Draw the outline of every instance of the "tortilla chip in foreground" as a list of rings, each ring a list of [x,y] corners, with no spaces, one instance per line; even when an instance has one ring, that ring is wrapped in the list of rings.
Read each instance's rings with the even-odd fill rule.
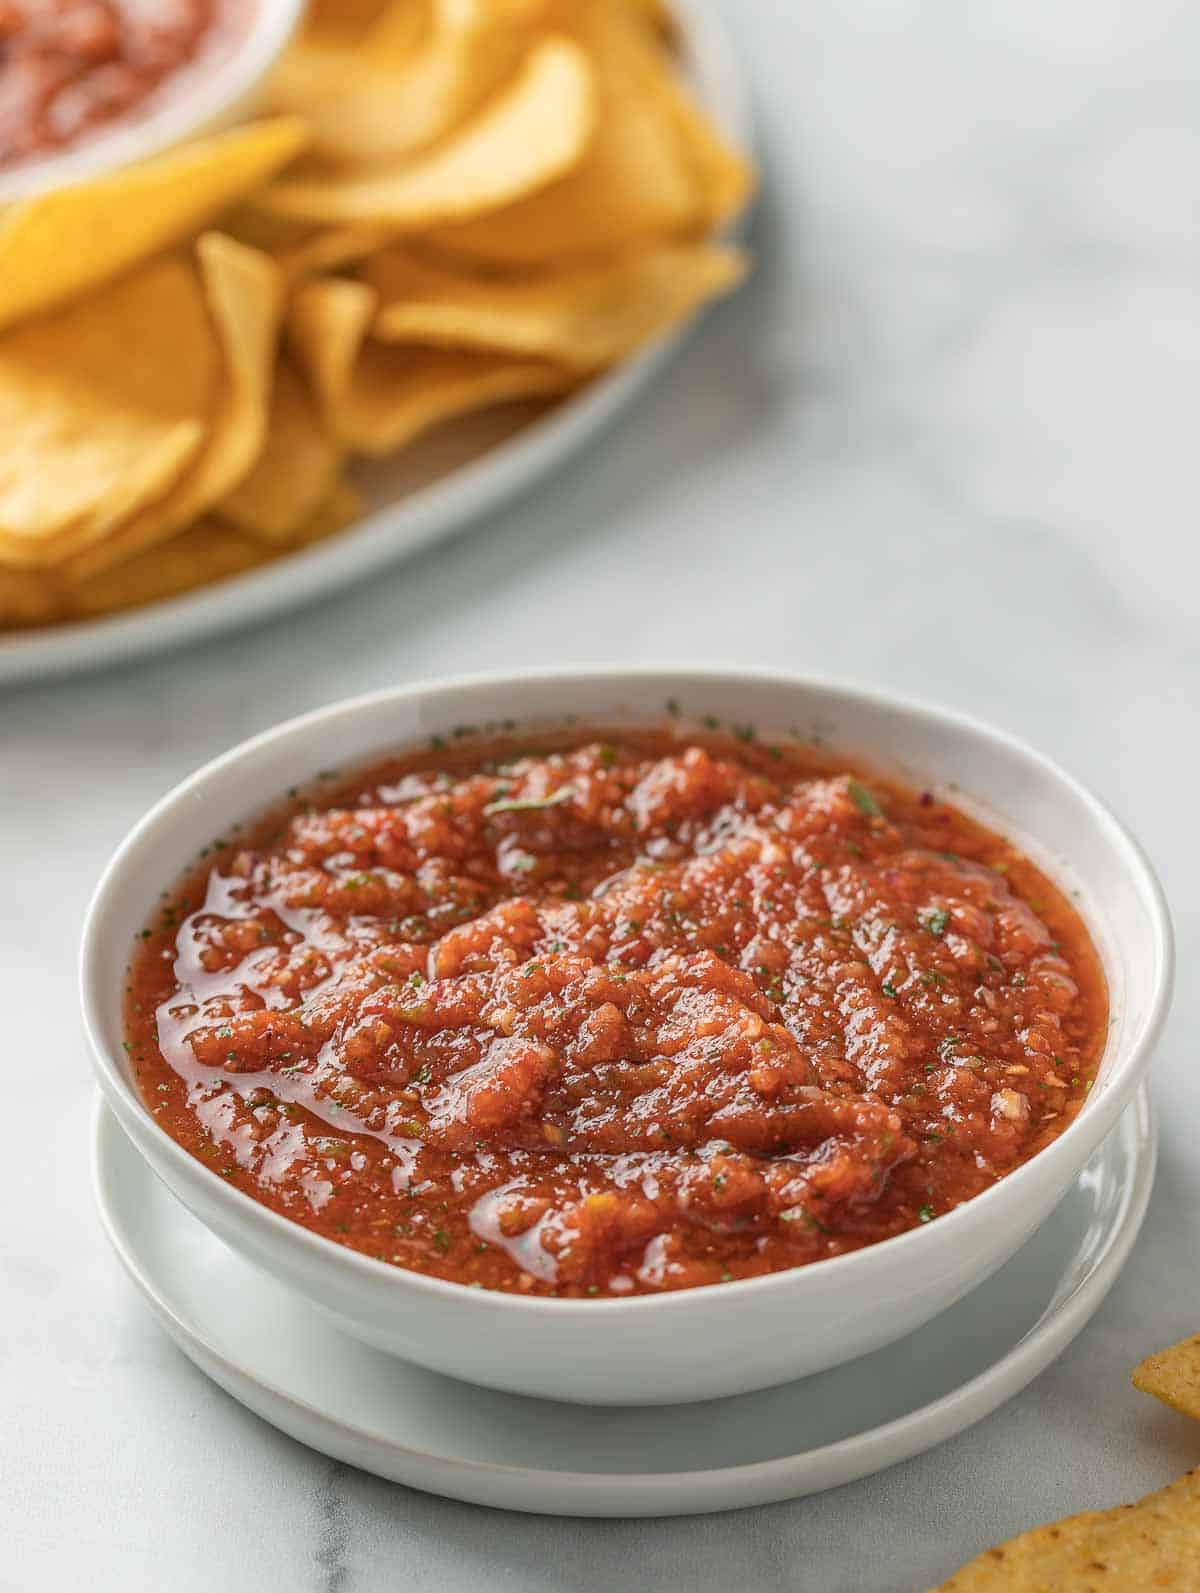
[[[1153,1395],[1184,1415],[1200,1419],[1200,1335],[1196,1335],[1147,1358],[1132,1373],[1134,1387]]]
[[[224,394],[206,445],[195,464],[166,496],[68,560],[66,571],[75,581],[89,577],[172,535],[208,510],[238,484],[252,469],[264,447],[283,296],[282,274],[270,258],[216,232],[201,237],[196,247],[210,312],[223,350],[225,371]]]
[[[162,258],[52,316],[41,317],[0,334],[0,563],[45,568],[105,537],[114,526],[168,492],[201,451],[220,392],[220,360],[196,272],[184,258]]]
[[[285,117],[255,123],[183,146],[136,166],[14,205],[0,217],[0,328],[86,291],[207,224],[215,215],[272,177],[304,147],[309,136],[302,120]]]
[[[593,129],[592,73],[584,52],[565,38],[546,37],[533,47],[512,82],[460,130],[422,155],[409,161],[349,166],[343,171],[302,175],[278,182],[260,197],[261,207],[276,215],[329,224],[378,223],[400,230],[416,230],[505,206],[561,177],[579,161]]]
[[[1165,1488],[1134,1503],[1102,1512],[1088,1512],[1033,1530],[989,1550],[944,1582],[934,1593],[1131,1593],[1135,1590],[1169,1589],[1184,1593],[1200,1588],[1200,1469],[1192,1470]]]
[[[564,391],[572,383],[563,370],[544,361],[518,360],[486,354],[376,343],[368,334],[376,312],[377,296],[366,284],[333,278],[314,281],[297,291],[288,315],[289,342],[320,396],[330,429],[346,446],[367,454],[391,453],[439,423],[491,404]]]

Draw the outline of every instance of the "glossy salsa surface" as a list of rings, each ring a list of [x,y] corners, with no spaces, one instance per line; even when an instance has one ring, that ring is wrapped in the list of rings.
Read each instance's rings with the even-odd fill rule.
[[[127,991],[127,1046],[141,1093],[162,1127],[218,1175],[307,1228],[386,1262],[464,1284],[547,1296],[618,1296],[734,1281],[844,1253],[938,1218],[1027,1160],[1062,1131],[1082,1104],[1104,1047],[1108,1007],[1102,971],[1083,924],[1063,895],[1008,843],[930,793],[908,792],[804,748],[664,730],[434,744],[348,778],[331,770],[262,819],[220,838],[160,908],[133,957]]]

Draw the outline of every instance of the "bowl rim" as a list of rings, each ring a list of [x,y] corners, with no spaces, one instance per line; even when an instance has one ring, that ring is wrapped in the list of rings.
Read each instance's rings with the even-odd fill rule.
[[[160,154],[209,128],[256,86],[273,67],[301,23],[307,0],[253,0],[253,9],[228,54],[205,71],[202,55],[196,59],[197,70],[194,81],[187,77],[190,61],[181,69],[186,83],[178,97],[168,96],[161,108],[128,120],[120,118],[81,142],[17,164],[8,171],[0,171],[0,208],[42,198],[65,188],[104,178]]]
[[[416,1291],[447,1303],[472,1304],[507,1314],[564,1317],[687,1311],[693,1302],[743,1301],[837,1277],[849,1283],[886,1259],[898,1263],[930,1252],[1016,1198],[1037,1170],[1066,1169],[1076,1159],[1076,1148],[1095,1131],[1096,1103],[1121,1097],[1120,1108],[1109,1107],[1113,1122],[1135,1087],[1162,1033],[1174,989],[1174,935],[1165,894],[1143,847],[1110,808],[1085,784],[1020,738],[952,708],[845,677],[774,669],[675,664],[604,664],[473,672],[418,680],[334,701],[271,726],[204,763],[163,795],[126,834],[102,872],[85,912],[79,955],[79,995],[84,1028],[98,1081],[122,1123],[131,1114],[186,1181],[198,1180],[235,1228],[249,1223],[264,1238],[343,1275],[348,1284]],[[472,689],[519,691],[528,686],[578,687],[596,680],[629,687],[650,681],[680,693],[692,685],[794,688],[811,695],[854,699],[879,710],[938,721],[953,732],[983,740],[1004,755],[1035,767],[1089,809],[1111,850],[1121,861],[1150,919],[1153,978],[1146,1010],[1136,1031],[1124,1039],[1107,1088],[1090,1098],[1069,1126],[1050,1144],[982,1192],[932,1222],[843,1254],[745,1280],[621,1298],[564,1298],[485,1290],[401,1268],[336,1243],[271,1209],[198,1162],[157,1122],[101,1037],[105,998],[95,972],[105,920],[133,878],[130,868],[141,845],[199,790],[245,761],[302,732],[388,704],[406,703]]]

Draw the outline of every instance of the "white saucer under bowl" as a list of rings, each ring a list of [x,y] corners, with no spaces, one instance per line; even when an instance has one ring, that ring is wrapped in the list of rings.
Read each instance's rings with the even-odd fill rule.
[[[1110,1289],[1140,1229],[1153,1181],[1157,1138],[1144,1085],[1052,1215],[1015,1256],[977,1290],[910,1336],[868,1356],[789,1385],[718,1401],[656,1408],[575,1407],[476,1388],[389,1357],[340,1332],[284,1288],[240,1259],[180,1205],[137,1154],[106,1107],[99,1108],[95,1139],[95,1185],[102,1221],[120,1259],[170,1335],[197,1366],[248,1408],[306,1445],[380,1476],[448,1497],[527,1512],[600,1517],[693,1514],[777,1501],[841,1485],[920,1453],[986,1416],[1032,1380],[1078,1334]]]

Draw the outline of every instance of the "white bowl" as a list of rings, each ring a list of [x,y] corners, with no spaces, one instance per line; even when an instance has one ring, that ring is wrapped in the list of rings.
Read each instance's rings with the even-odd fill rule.
[[[80,956],[84,1020],[100,1085],[133,1145],[184,1204],[226,1242],[366,1342],[449,1375],[516,1392],[600,1405],[690,1402],[747,1391],[816,1372],[883,1346],[924,1324],[995,1271],[1050,1213],[1124,1110],[1146,1070],[1169,1004],[1173,966],[1171,926],[1161,890],[1139,846],[1101,802],[1053,764],[1016,740],[953,713],[861,687],[776,674],[719,671],[600,669],[458,679],[389,690],[311,713],[245,743],[185,780],[138,824],[113,857],[90,904]],[[279,794],[329,765],[351,766],[462,725],[511,718],[527,729],[575,715],[580,726],[662,723],[668,699],[682,704],[685,720],[705,714],[777,735],[818,733],[832,746],[906,783],[951,792],[955,802],[1013,839],[1076,900],[1102,956],[1109,985],[1112,1026],[1096,1082],[1080,1115],[1054,1143],[976,1198],[926,1226],[841,1257],[735,1284],[625,1299],[563,1300],[476,1290],[392,1267],[325,1240],[251,1199],[193,1158],[158,1126],[134,1088],[122,1046],[122,989],[134,941],[159,897],[215,832],[257,813]]]
[[[156,155],[190,138],[216,131],[255,110],[263,82],[297,29],[307,0],[247,0],[254,10],[227,51],[214,46],[215,56],[209,60],[203,47],[196,61],[180,68],[177,82],[165,82],[162,106],[115,119],[110,127],[99,127],[76,144],[21,163],[0,174],[0,206],[85,181]]]

